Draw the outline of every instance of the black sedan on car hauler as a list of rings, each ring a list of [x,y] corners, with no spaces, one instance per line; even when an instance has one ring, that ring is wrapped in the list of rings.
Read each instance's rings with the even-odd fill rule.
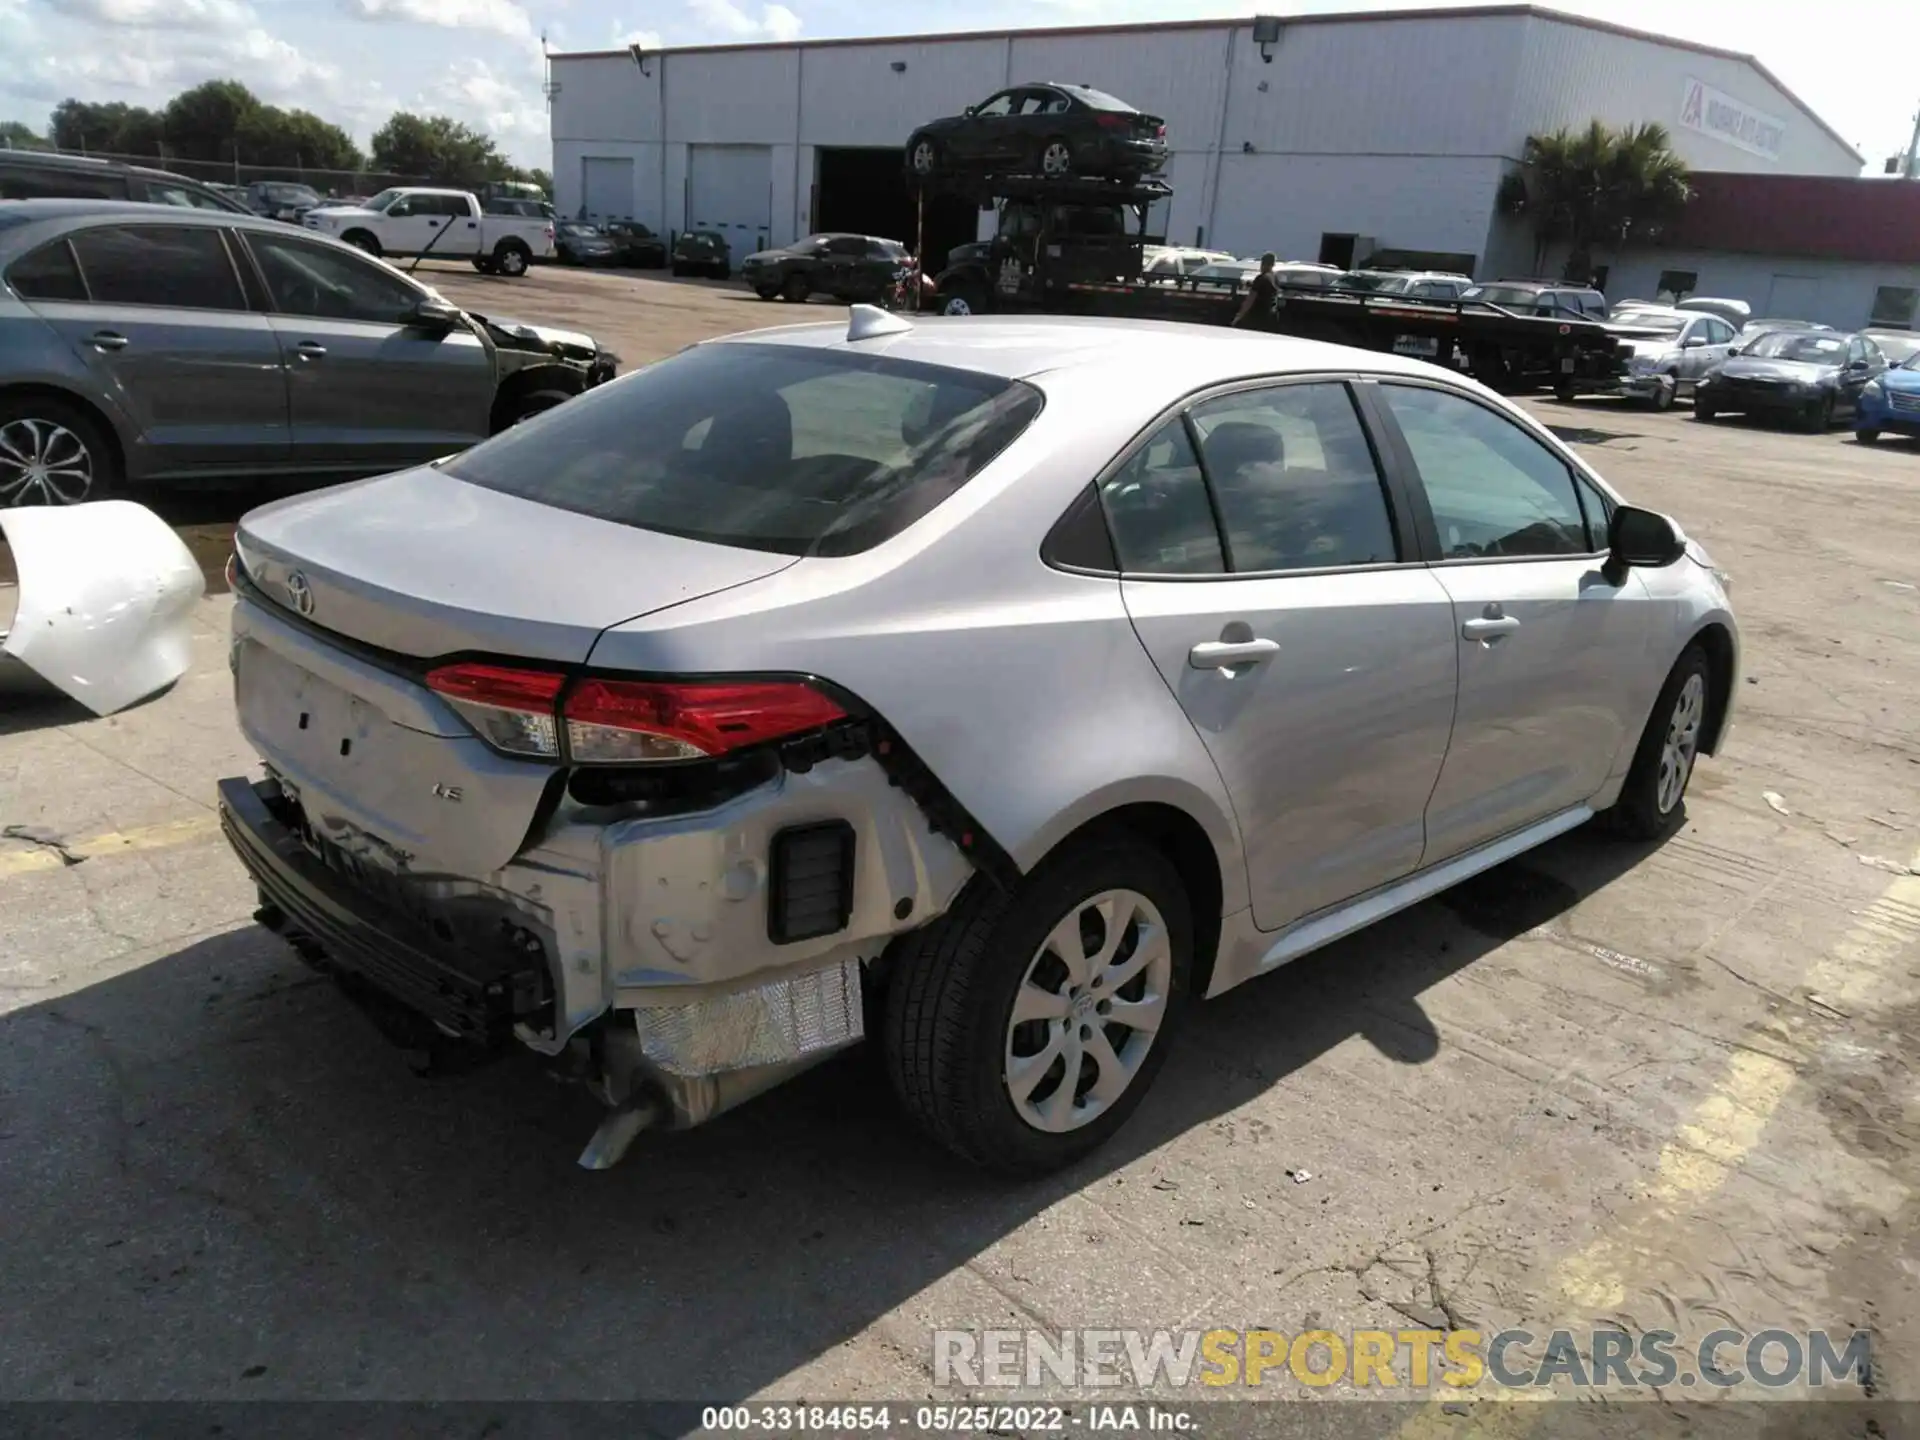
[[[1168,153],[1164,120],[1141,113],[1120,99],[1085,86],[1059,83],[1031,83],[1004,90],[957,116],[935,119],[914,132],[905,151],[910,174],[923,181],[945,173],[1029,173],[1055,177],[1076,175],[1131,179],[1153,174],[1164,167]]]

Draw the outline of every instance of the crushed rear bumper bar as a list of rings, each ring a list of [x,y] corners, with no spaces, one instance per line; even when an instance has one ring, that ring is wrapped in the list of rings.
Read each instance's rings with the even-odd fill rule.
[[[483,1045],[499,1045],[510,1039],[515,1024],[551,1013],[552,993],[545,945],[530,931],[502,917],[489,927],[495,934],[476,937],[466,924],[450,944],[417,917],[370,901],[363,888],[335,872],[306,845],[294,807],[277,785],[230,777],[218,783],[220,821],[227,840],[255,882],[263,899],[260,921],[292,944],[301,957],[325,972],[358,980],[427,1020],[447,1035]]]

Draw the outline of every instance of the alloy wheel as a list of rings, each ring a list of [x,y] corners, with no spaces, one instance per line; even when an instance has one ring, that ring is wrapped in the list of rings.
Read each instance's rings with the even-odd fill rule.
[[[943,304],[942,313],[947,316],[970,316],[973,312],[970,302],[963,296],[955,295],[948,298]]]
[[[500,271],[510,277],[516,277],[525,272],[526,262],[524,255],[518,249],[509,249],[501,253],[498,262]]]
[[[1167,924],[1151,900],[1135,890],[1103,890],[1074,906],[1054,927],[1029,963],[1012,1005],[1004,1054],[1003,1080],[1018,1116],[1033,1129],[1058,1134],[1077,1130],[1097,1119],[1127,1092],[1153,1045],[1167,1010],[1173,979],[1173,959]]]
[[[0,424],[0,507],[40,504],[61,505],[81,503],[89,498],[94,482],[94,458],[83,439],[57,422],[28,416]]]
[[[1676,699],[1662,747],[1656,791],[1656,803],[1662,816],[1671,813],[1684,794],[1695,760],[1704,715],[1705,681],[1698,672],[1689,675]]]
[[[1064,141],[1052,141],[1044,149],[1041,156],[1041,168],[1044,175],[1059,176],[1066,174],[1071,168],[1072,158],[1070,149]]]
[[[932,142],[923,140],[914,146],[911,157],[911,167],[916,174],[923,176],[932,175],[936,165],[936,156]]]

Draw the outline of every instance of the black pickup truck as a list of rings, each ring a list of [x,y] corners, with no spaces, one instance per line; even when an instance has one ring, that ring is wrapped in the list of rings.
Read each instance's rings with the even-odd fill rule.
[[[935,279],[934,308],[948,315],[1012,311],[1122,315],[1223,325],[1231,323],[1245,295],[1241,284],[1145,276],[1141,251],[1163,240],[1145,232],[1151,208],[1172,194],[1164,183],[1002,175],[982,178],[972,198],[1000,215],[995,239],[962,249]],[[1265,328],[1282,333],[1418,357],[1465,371],[1499,390],[1548,387],[1563,397],[1615,386],[1624,361],[1615,336],[1599,322],[1525,315],[1486,303],[1413,300],[1402,297],[1283,285]]]

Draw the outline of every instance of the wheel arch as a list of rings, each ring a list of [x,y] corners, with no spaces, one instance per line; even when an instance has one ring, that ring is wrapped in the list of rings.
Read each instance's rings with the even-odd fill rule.
[[[512,374],[498,387],[490,414],[490,433],[497,433],[509,424],[515,404],[529,394],[545,389],[564,390],[571,396],[581,394],[586,387],[584,376],[572,368],[557,364],[542,364],[528,367]]]
[[[136,477],[130,474],[128,462],[132,449],[120,417],[78,391],[64,386],[35,380],[15,383],[0,384],[0,401],[37,396],[75,407],[98,423],[112,451],[116,470],[123,481]]]
[[[1717,755],[1733,707],[1734,687],[1737,681],[1737,649],[1731,630],[1723,623],[1715,619],[1700,627],[1689,640],[1689,647],[1698,646],[1706,654],[1709,665],[1709,712],[1698,747],[1707,754]]]
[[[1142,787],[1138,781],[1090,797],[1061,816],[1013,857],[1023,873],[1030,873],[1045,859],[1106,835],[1128,834],[1155,847],[1176,867],[1187,890],[1194,926],[1192,994],[1204,996],[1211,981],[1221,937],[1223,916],[1244,908],[1250,902],[1236,826],[1208,797],[1182,782],[1170,780]]]

